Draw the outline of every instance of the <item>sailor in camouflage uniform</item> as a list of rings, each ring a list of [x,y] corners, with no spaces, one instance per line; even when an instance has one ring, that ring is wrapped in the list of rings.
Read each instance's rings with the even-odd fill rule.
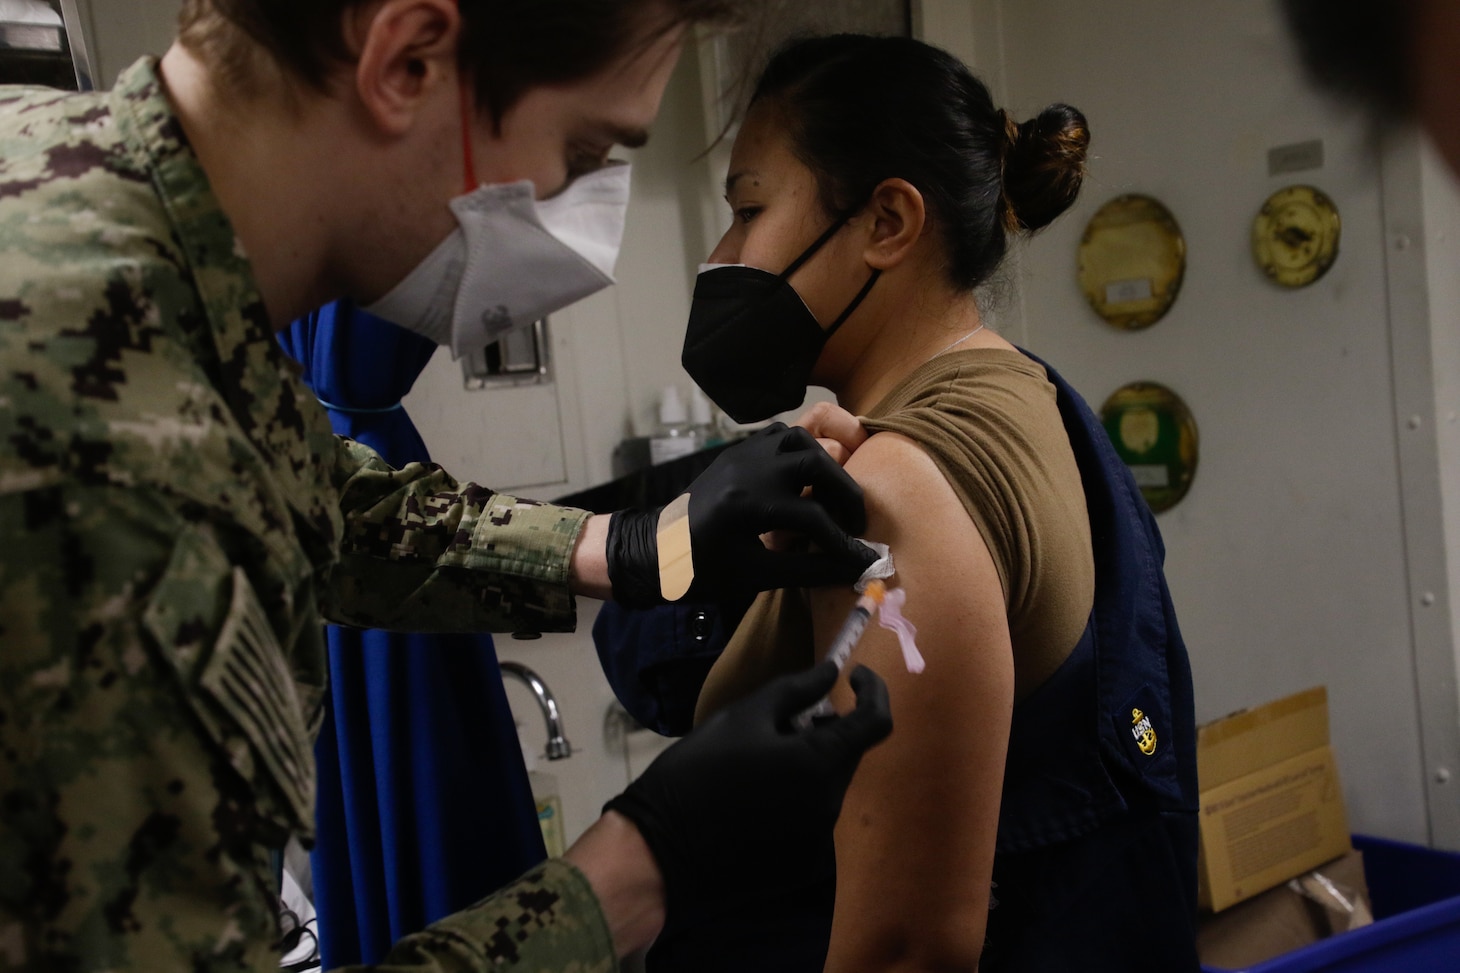
[[[589,515],[460,483],[430,464],[392,470],[368,448],[333,436],[325,413],[280,349],[253,270],[151,59],[130,67],[107,95],[0,88],[0,969],[92,973],[107,970],[265,971],[278,966],[272,850],[313,830],[313,746],[326,679],[321,621],[413,631],[570,631],[575,623],[573,590],[592,590],[569,570]],[[864,681],[866,705],[838,723],[804,735],[780,735],[777,718],[826,689],[802,681],[674,748],[613,806],[635,825],[615,824],[651,850],[671,903],[713,881],[740,895],[770,866],[796,867],[794,843],[756,841],[798,813],[778,806],[778,787],[808,804],[807,844],[826,839],[856,759],[889,729],[885,697]],[[613,864],[587,850],[538,868],[510,888],[401,942],[379,970],[609,970],[655,928],[626,932]]]

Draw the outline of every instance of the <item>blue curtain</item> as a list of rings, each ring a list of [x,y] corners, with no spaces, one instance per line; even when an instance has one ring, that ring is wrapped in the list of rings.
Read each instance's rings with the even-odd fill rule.
[[[324,968],[380,961],[394,941],[476,901],[545,858],[543,842],[493,644],[488,635],[407,635],[327,626],[331,690],[317,747],[319,786],[316,844],[312,865]],[[426,446],[399,403],[436,349],[433,343],[345,304],[334,304],[295,323],[279,340],[303,367],[305,380],[329,410],[335,432],[369,445],[395,466],[428,459]]]

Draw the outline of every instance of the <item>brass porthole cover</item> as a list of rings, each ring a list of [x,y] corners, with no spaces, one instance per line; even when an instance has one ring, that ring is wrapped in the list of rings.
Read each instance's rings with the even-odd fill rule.
[[[1125,386],[1113,393],[1101,408],[1102,423],[1118,454],[1130,469],[1138,487],[1153,511],[1159,513],[1173,507],[1185,497],[1193,481],[1198,463],[1199,435],[1193,415],[1183,400],[1166,386],[1153,382],[1137,382]]]
[[[1088,222],[1079,247],[1079,284],[1094,311],[1115,327],[1130,330],[1145,329],[1160,320],[1176,302],[1186,267],[1186,241],[1172,213],[1159,201],[1149,196],[1128,193],[1106,202]]]
[[[1253,222],[1252,237],[1253,256],[1259,267],[1269,279],[1284,287],[1297,288],[1307,286],[1322,277],[1334,263],[1338,254],[1341,232],[1341,220],[1335,204],[1325,193],[1309,185],[1295,185],[1277,191],[1266,200]]]

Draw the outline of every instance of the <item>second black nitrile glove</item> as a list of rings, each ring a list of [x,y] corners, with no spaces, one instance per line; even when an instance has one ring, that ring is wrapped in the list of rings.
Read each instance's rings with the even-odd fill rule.
[[[806,730],[793,729],[792,718],[827,694],[839,675],[833,663],[825,662],[805,672],[777,679],[743,700],[726,707],[658,757],[640,777],[604,808],[628,817],[644,837],[664,878],[669,911],[692,908],[706,903],[753,896],[778,876],[800,878],[825,866],[844,795],[863,754],[892,731],[887,685],[872,670],[861,666],[850,675],[858,705],[850,714],[821,721]]]

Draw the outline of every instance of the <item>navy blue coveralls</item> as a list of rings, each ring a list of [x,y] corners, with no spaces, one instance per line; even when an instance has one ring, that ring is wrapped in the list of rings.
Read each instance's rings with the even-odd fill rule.
[[[1095,603],[1083,638],[1059,670],[1014,709],[1001,805],[987,939],[980,967],[984,973],[1155,970],[1172,973],[1199,969],[1194,946],[1198,809],[1193,693],[1189,664],[1163,573],[1164,545],[1148,506],[1092,410],[1066,381],[1045,365],[1084,484],[1095,558]],[[726,612],[709,606],[670,606],[647,613],[628,613],[609,603],[593,630],[604,668],[621,700],[643,723],[663,733],[686,732],[694,704],[682,696],[718,653],[744,608]],[[754,964],[760,970],[819,970],[815,946],[824,959],[827,928],[803,930],[817,941],[754,944],[773,953]],[[702,954],[689,970],[719,969],[714,958]],[[825,923],[824,910],[811,910],[817,923]]]

